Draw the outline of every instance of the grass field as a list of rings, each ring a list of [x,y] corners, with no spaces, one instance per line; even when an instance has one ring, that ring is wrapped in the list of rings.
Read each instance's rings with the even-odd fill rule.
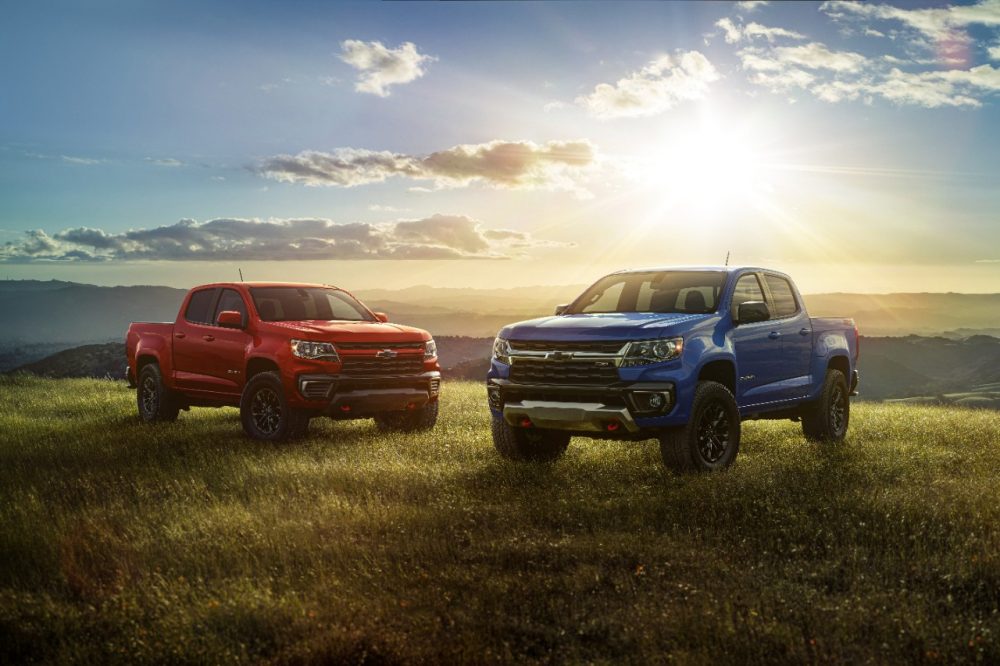
[[[844,445],[809,445],[792,422],[746,423],[742,451],[730,472],[709,476],[676,478],[661,466],[655,442],[617,443],[575,439],[565,459],[551,465],[513,464],[499,459],[491,445],[483,388],[475,384],[446,384],[438,429],[414,436],[382,435],[369,423],[314,422],[310,438],[278,446],[244,439],[235,410],[193,410],[174,424],[144,428],[136,419],[133,393],[114,381],[0,378],[0,662],[219,662],[338,663],[539,661],[700,663],[1000,661],[1000,412],[903,405],[857,404]]]

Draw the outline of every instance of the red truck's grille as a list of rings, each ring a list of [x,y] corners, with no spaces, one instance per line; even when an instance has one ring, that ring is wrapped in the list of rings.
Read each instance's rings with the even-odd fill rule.
[[[516,358],[511,366],[510,373],[510,380],[517,383],[534,384],[609,384],[618,381],[617,367],[603,367],[592,361],[546,361],[522,358]]]
[[[420,341],[407,341],[405,342],[338,342],[334,344],[338,349],[347,350],[381,350],[385,349],[398,350],[424,350],[424,342]]]
[[[344,375],[361,377],[368,376],[384,376],[420,374],[423,370],[423,354],[418,355],[401,355],[394,358],[379,358],[369,355],[343,355],[342,360],[342,371]]]

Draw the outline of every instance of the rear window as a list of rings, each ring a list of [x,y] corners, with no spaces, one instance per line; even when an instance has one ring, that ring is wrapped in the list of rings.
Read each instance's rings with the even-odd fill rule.
[[[211,310],[216,290],[214,289],[206,289],[194,292],[189,300],[184,316],[187,321],[195,323],[210,324],[212,320],[212,314]]]
[[[775,317],[784,317],[794,315],[798,310],[798,306],[795,298],[794,293],[788,280],[775,275],[767,274],[765,278],[772,297],[772,305]]]

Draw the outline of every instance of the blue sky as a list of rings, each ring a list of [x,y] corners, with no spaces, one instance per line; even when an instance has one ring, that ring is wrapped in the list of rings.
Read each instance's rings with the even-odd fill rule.
[[[1000,291],[1000,115],[1000,4],[829,4],[627,3],[89,3],[85,6],[38,2],[5,7],[0,41],[0,259],[5,275],[116,283],[177,283],[230,277],[238,264],[258,278],[336,281],[355,288],[420,284],[477,286],[587,282],[601,272],[625,266],[720,261],[728,250],[739,263],[764,263],[795,271],[807,290]]]

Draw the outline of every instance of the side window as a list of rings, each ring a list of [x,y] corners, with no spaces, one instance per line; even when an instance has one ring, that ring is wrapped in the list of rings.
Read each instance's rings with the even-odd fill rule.
[[[787,317],[795,314],[799,309],[791,286],[787,280],[778,276],[767,274],[765,278],[773,299],[772,308],[773,308],[775,317]]]
[[[232,289],[224,289],[220,297],[212,319],[213,323],[217,323],[219,314],[224,311],[236,311],[240,313],[246,323],[247,312],[245,304],[242,298],[238,292]]]
[[[590,313],[613,312],[617,309],[626,283],[622,281],[611,285],[592,302],[581,307],[579,311],[582,313]]]
[[[188,322],[205,324],[209,324],[213,321],[211,310],[216,291],[215,289],[205,289],[195,292],[191,297],[186,308],[184,317]]]
[[[764,295],[756,275],[752,274],[748,274],[740,277],[736,284],[732,301],[732,308],[734,313],[742,303],[753,301],[765,301]]]

